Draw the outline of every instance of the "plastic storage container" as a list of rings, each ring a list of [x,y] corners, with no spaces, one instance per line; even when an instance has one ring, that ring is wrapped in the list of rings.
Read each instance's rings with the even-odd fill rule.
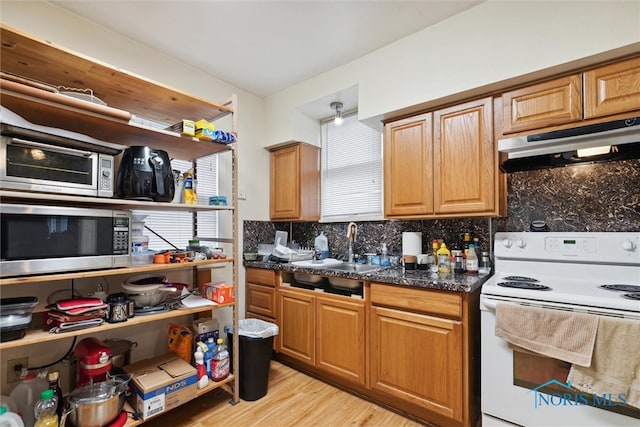
[[[0,299],[0,342],[4,342],[23,338],[32,320],[32,313],[38,302],[37,297],[16,297],[14,298],[4,298]]]
[[[257,319],[244,319],[239,321],[238,329],[239,339],[239,369],[240,373],[239,384],[239,394],[242,399],[248,401],[255,401],[267,395],[270,365],[274,336],[279,333],[278,325]],[[227,328],[228,339],[233,356],[233,332]]]

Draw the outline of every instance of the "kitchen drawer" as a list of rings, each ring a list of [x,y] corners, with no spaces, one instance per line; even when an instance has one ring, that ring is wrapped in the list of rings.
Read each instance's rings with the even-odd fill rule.
[[[246,311],[273,318],[276,318],[276,309],[275,294],[276,290],[272,287],[247,283],[246,286]]]
[[[452,318],[460,318],[462,315],[462,298],[459,293],[443,291],[419,289],[402,286],[395,286],[376,283],[372,283],[370,291],[371,303],[374,305],[395,307],[409,310],[415,312],[420,312],[440,315]]]
[[[253,283],[265,285],[275,287],[277,282],[276,277],[277,272],[273,270],[269,270],[257,268],[247,268],[245,281],[248,283]]]

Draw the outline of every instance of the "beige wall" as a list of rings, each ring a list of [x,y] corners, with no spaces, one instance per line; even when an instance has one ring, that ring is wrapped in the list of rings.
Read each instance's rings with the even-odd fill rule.
[[[557,71],[576,67],[580,59],[616,49],[640,51],[640,1],[506,1],[490,0],[440,23],[409,36],[359,59],[282,91],[266,99],[267,129],[266,145],[289,140],[302,140],[313,144],[317,139],[309,122],[295,108],[357,84],[359,96],[359,118],[374,126],[383,118],[434,106],[447,100],[454,101],[502,84],[516,83],[518,77],[536,73],[539,77],[553,67]]]

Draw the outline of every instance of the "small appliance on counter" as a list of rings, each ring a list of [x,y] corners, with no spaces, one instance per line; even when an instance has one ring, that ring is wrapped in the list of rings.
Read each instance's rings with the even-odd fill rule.
[[[158,150],[144,146],[133,146],[125,150],[120,165],[117,178],[117,193],[119,198],[156,201],[157,202],[172,202],[175,192],[175,182],[168,153],[162,150]]]

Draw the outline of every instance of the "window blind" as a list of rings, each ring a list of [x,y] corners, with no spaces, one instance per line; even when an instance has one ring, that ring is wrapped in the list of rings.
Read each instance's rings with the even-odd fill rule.
[[[197,229],[197,234],[208,237],[218,237],[218,212],[201,212],[195,213],[176,211],[148,210],[135,210],[133,215],[147,215],[144,224],[172,244],[168,243],[148,230],[143,233],[149,237],[149,248],[155,250],[172,249],[171,244],[181,249],[186,249],[189,240],[196,234],[195,226]],[[218,155],[210,155],[196,160],[196,191],[198,204],[207,205],[209,196],[218,194]],[[192,168],[193,164],[188,161],[173,159],[171,163],[173,170],[183,173]]]
[[[322,124],[322,221],[333,221],[376,219],[382,219],[382,134],[374,129],[359,122],[355,112],[343,117],[343,124],[337,125],[331,120]]]

